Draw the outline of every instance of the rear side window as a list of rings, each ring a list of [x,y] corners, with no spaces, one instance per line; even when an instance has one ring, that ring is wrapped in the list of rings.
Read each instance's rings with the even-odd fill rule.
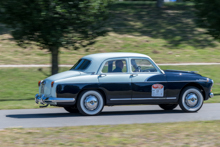
[[[73,70],[84,70],[90,65],[91,61],[86,59],[81,59],[70,69]]]
[[[104,66],[102,70],[102,73],[116,73],[114,72],[119,73],[123,73],[127,72],[126,60],[122,59],[120,60],[115,60],[107,61]]]

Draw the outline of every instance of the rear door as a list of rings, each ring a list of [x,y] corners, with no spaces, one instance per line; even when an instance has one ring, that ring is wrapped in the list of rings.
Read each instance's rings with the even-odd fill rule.
[[[167,84],[165,74],[162,73],[159,69],[150,59],[144,58],[130,58],[131,70],[131,74],[132,94],[132,100],[143,101],[152,100],[165,99],[166,95]]]

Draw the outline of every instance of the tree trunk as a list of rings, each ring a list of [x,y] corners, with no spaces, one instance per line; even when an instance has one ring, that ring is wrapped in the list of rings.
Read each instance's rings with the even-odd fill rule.
[[[164,0],[157,0],[156,6],[159,8],[162,8],[164,3]]]
[[[51,60],[52,66],[51,71],[52,75],[59,73],[58,72],[58,52],[59,48],[57,47],[51,47],[50,49],[51,53],[52,57],[51,55]]]

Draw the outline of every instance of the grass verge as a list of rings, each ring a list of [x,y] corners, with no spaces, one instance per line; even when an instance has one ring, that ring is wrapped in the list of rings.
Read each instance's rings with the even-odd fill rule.
[[[37,84],[39,80],[45,79],[48,75],[49,77],[50,69],[48,68],[41,68],[41,71],[37,68],[1,68],[0,71],[1,82],[0,87],[0,109],[17,109],[34,108],[38,108],[38,105],[35,104],[34,99],[35,94],[38,93],[38,88]],[[213,93],[214,91],[215,97],[205,102],[210,103],[219,103],[220,101],[220,78],[219,80],[220,66],[218,65],[214,65],[212,66],[161,66],[162,69],[173,69],[180,70],[197,71],[204,76],[208,77],[214,80]],[[69,69],[67,68],[61,68],[60,72],[61,71],[64,71]]]
[[[50,75],[50,68],[40,68],[0,68],[0,75],[1,79],[0,90],[0,109],[18,109],[35,108],[39,108],[39,107],[36,103],[35,105],[34,97],[38,92],[38,88],[37,84],[39,80],[43,80],[44,79]],[[62,68],[61,67],[60,72],[70,69],[68,68]]]
[[[142,147],[151,146],[159,147],[164,146],[180,146],[184,147],[191,146],[211,146],[215,147],[220,146],[220,121],[200,121],[198,122],[192,122],[170,123],[139,124],[123,125],[116,125],[94,126],[67,127],[53,128],[32,128],[28,129],[18,128],[5,129],[0,131],[0,140],[1,146],[48,146],[46,147],[53,146],[138,146]]]

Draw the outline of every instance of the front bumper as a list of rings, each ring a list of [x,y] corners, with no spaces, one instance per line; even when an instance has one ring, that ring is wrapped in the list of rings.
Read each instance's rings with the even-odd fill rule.
[[[214,94],[213,93],[209,93],[209,98],[215,97],[214,96]]]
[[[35,97],[35,101],[37,104],[41,103],[39,104],[47,105],[51,105],[56,106],[58,102],[59,103],[70,103],[75,102],[75,98],[59,98],[49,97],[45,97],[45,95],[38,96],[40,95],[38,94],[36,94]]]

